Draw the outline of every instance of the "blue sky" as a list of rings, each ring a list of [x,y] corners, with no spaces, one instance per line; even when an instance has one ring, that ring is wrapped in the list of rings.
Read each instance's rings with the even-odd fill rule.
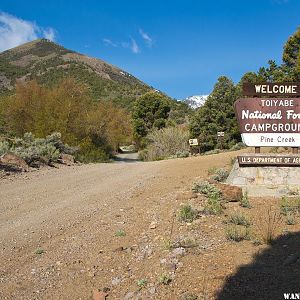
[[[296,0],[243,0],[169,1],[115,0],[63,1],[26,1],[2,0],[0,4],[0,51],[32,39],[43,36],[54,40],[67,48],[102,59],[131,73],[145,82],[175,98],[180,99],[197,94],[209,94],[219,76],[225,75],[237,82],[246,71],[255,71],[270,59],[281,62],[282,48],[288,37],[295,32],[299,25],[300,1]]]

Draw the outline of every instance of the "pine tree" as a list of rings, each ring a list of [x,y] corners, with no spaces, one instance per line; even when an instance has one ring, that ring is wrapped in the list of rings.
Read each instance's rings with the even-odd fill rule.
[[[191,138],[198,138],[200,143],[201,150],[206,151],[222,147],[229,148],[241,140],[233,105],[237,97],[237,90],[233,82],[225,76],[221,76],[218,80],[212,92],[203,106],[199,109],[191,120],[190,129]],[[217,139],[217,131],[224,131],[225,135],[223,141]]]
[[[160,93],[156,92],[148,92],[139,98],[135,103],[133,113],[133,119],[134,133],[137,140],[140,140],[144,137],[153,129],[160,129],[165,127],[168,116],[171,108],[169,99],[165,96]]]

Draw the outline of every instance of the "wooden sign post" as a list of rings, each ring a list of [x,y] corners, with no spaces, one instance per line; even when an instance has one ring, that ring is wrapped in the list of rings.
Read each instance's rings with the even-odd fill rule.
[[[223,142],[225,133],[223,131],[219,131],[218,133],[217,131],[217,138],[220,142],[221,150],[223,149]]]
[[[198,150],[197,151],[200,155],[200,148],[199,144],[198,139],[189,139],[190,151],[191,154],[196,154],[196,151],[194,150]]]

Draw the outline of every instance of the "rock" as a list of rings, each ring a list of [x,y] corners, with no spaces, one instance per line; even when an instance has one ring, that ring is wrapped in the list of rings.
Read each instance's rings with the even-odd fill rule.
[[[182,247],[177,248],[173,249],[172,254],[176,256],[181,256],[185,254],[186,252],[186,250]]]
[[[131,247],[127,247],[125,250],[126,253],[130,254],[133,250],[133,248]]]
[[[133,292],[128,292],[124,297],[123,299],[125,300],[129,300],[132,299],[135,295],[135,293]]]
[[[116,277],[112,279],[112,285],[116,285],[120,284],[122,279],[120,277]]]
[[[157,223],[154,221],[152,222],[151,223],[149,227],[149,229],[155,229],[157,227]]]
[[[0,156],[0,165],[3,165],[5,169],[14,169],[24,171],[26,172],[29,171],[29,167],[27,163],[20,157],[12,153],[7,153]]]
[[[93,293],[93,300],[105,300],[108,295],[108,294],[102,291],[96,290],[94,290]]]
[[[154,294],[156,293],[156,289],[154,285],[153,287],[150,287],[148,291],[149,293],[153,295]]]
[[[242,200],[243,195],[242,188],[238,186],[235,186],[223,183],[217,183],[215,182],[214,184],[221,192],[225,201],[232,202],[238,202],[241,200]]]
[[[70,166],[74,165],[75,161],[73,156],[71,155],[62,153],[60,157],[59,162],[68,166]]]
[[[126,249],[127,248],[125,248],[122,246],[116,248],[112,251],[116,252],[120,252]]]

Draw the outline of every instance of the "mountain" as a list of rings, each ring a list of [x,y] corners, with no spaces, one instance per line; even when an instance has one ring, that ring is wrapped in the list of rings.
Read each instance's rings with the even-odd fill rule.
[[[134,100],[139,96],[152,89],[152,88],[127,72],[101,60],[87,56],[65,48],[57,44],[46,39],[38,39],[0,53],[0,94],[10,93],[14,88],[16,81],[25,81],[35,79],[40,83],[48,85],[53,85],[61,79],[68,76],[73,77],[79,81],[87,84],[90,88],[93,97],[97,100],[111,100],[123,107],[130,108]]]
[[[184,103],[188,104],[189,107],[193,109],[196,109],[200,107],[204,104],[207,99],[207,97],[210,95],[193,95],[195,96],[190,96],[182,100]]]

